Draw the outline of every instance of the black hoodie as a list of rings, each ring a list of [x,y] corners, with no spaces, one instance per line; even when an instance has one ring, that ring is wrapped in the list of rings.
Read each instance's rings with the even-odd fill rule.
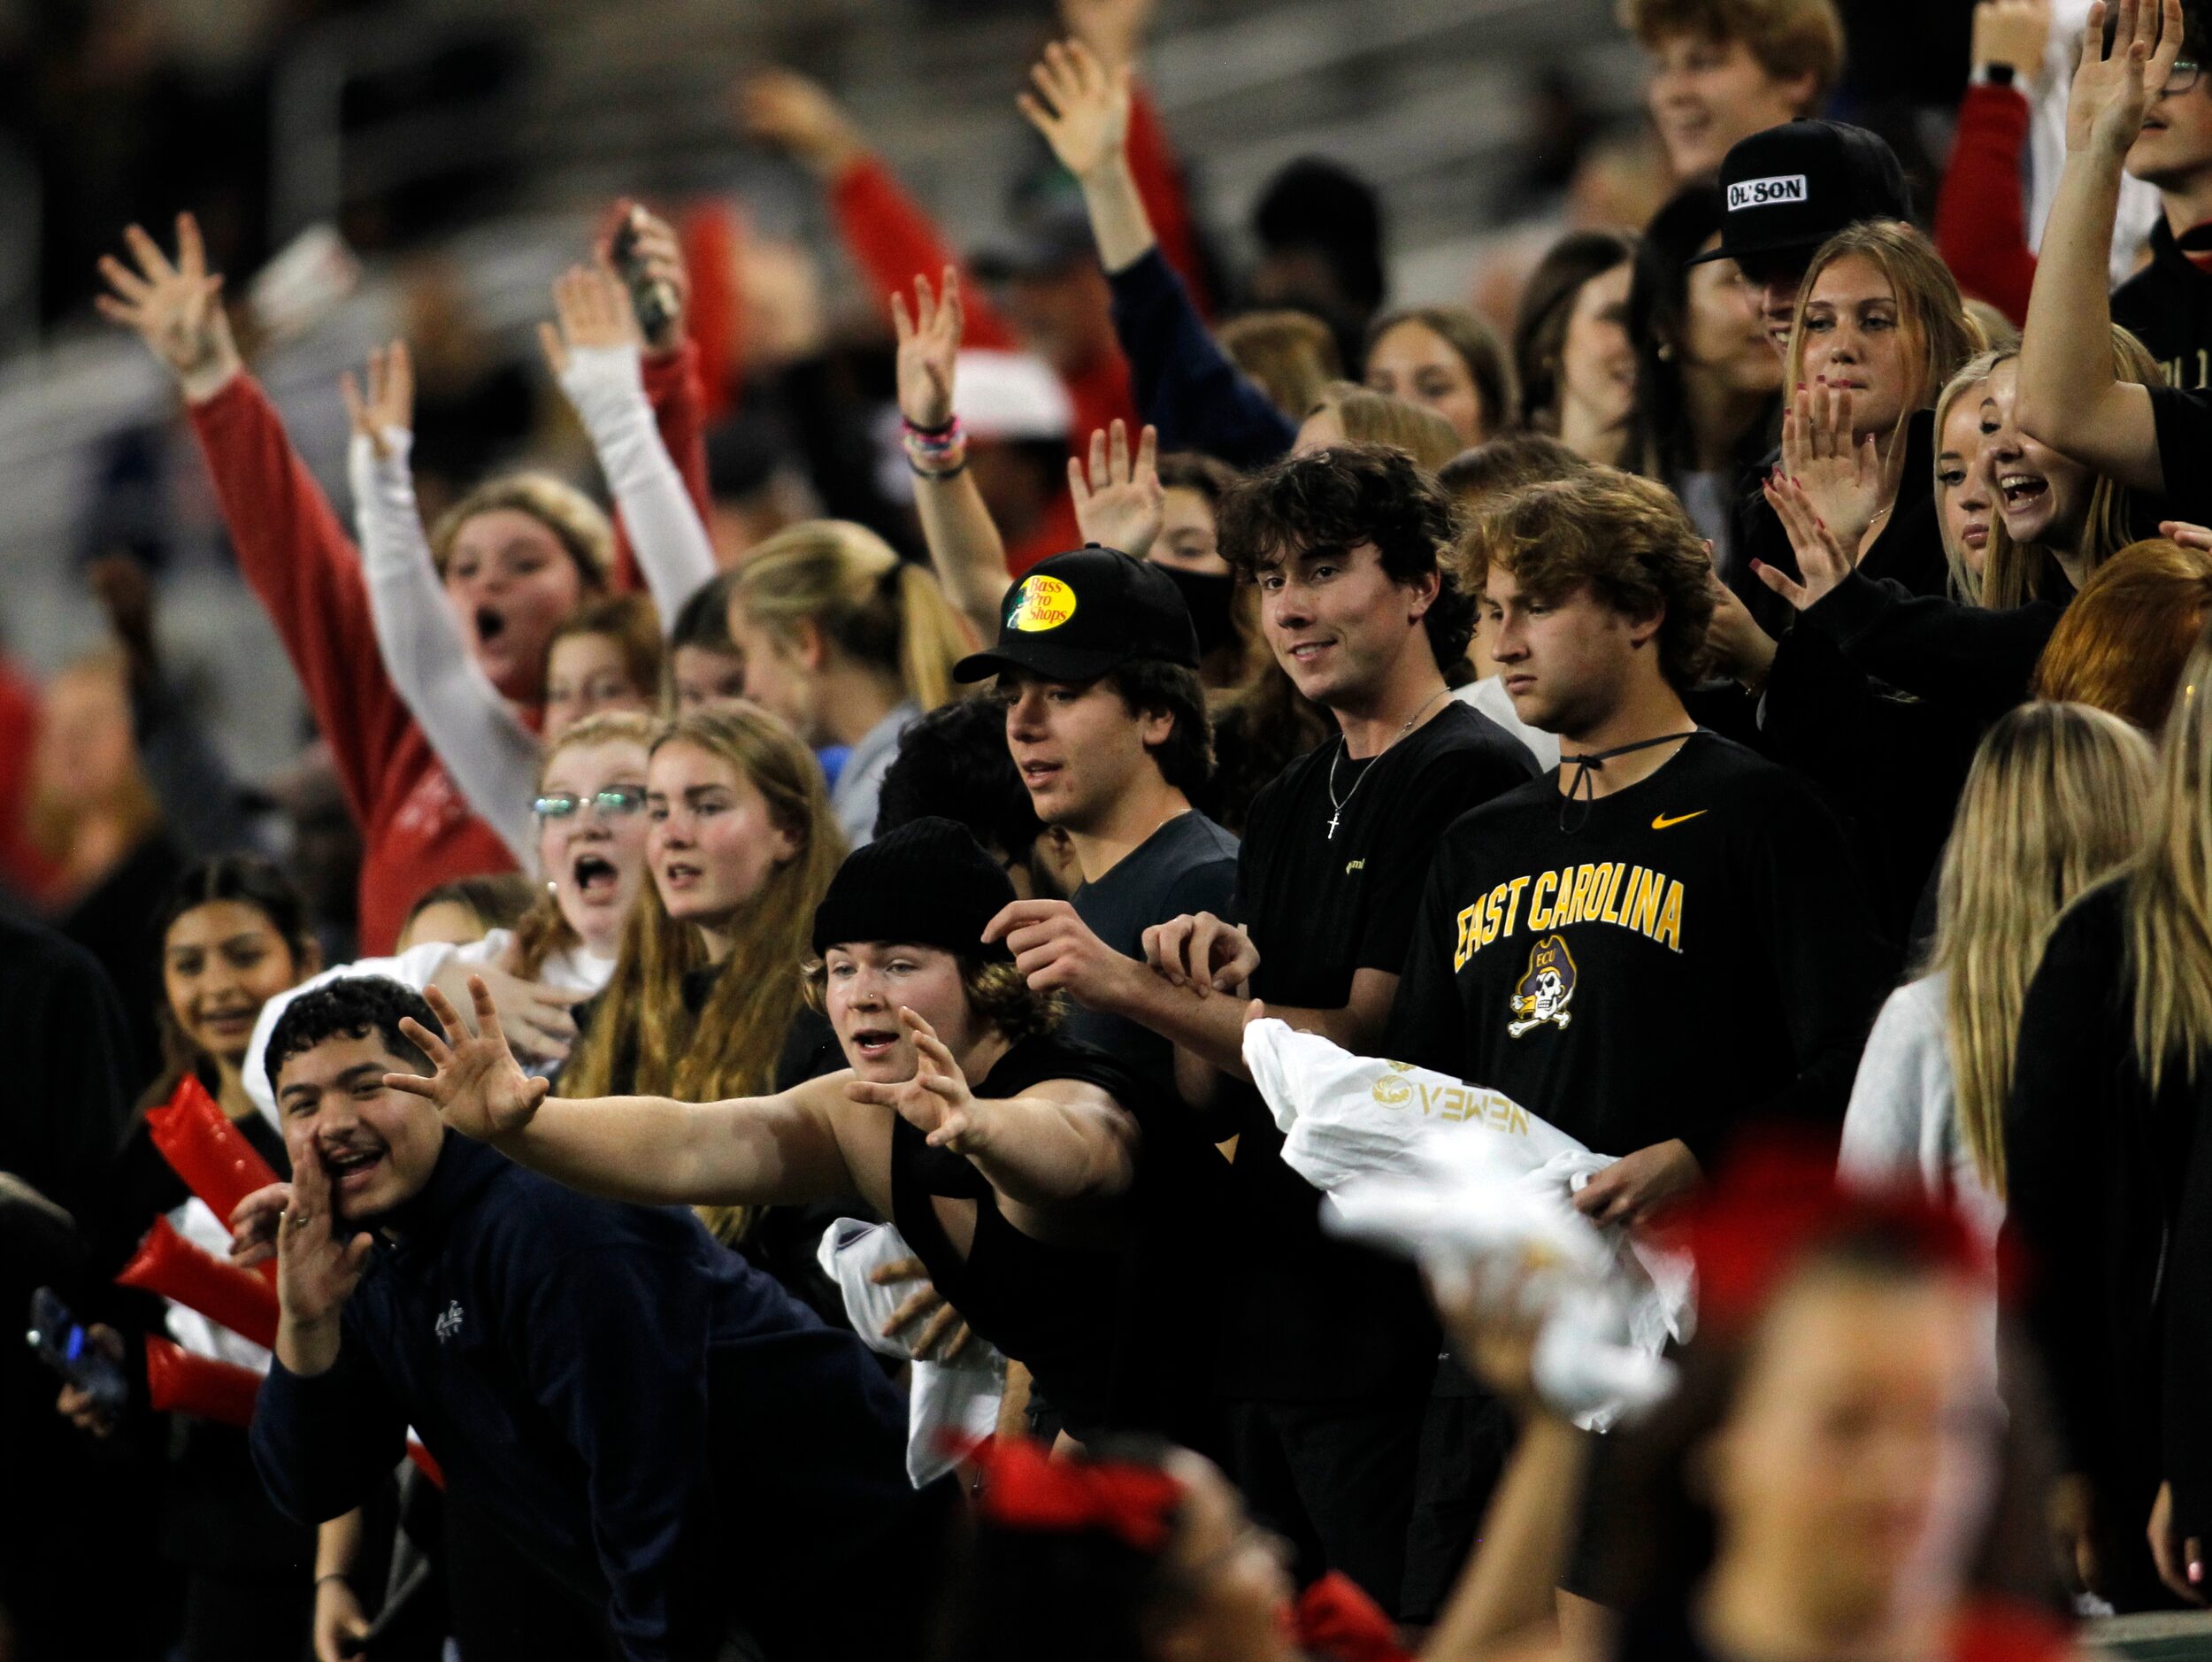
[[[2110,304],[2113,319],[2133,333],[2160,362],[2167,384],[2186,390],[2202,390],[2212,385],[2212,273],[2200,269],[2180,248],[2163,217],[2156,222],[2149,240],[2151,262],[2113,293]]]

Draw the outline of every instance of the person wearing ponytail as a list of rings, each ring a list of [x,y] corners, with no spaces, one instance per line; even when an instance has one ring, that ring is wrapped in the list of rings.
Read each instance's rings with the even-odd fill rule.
[[[953,694],[952,666],[972,648],[970,632],[926,569],[903,562],[878,535],[849,521],[821,520],[794,527],[764,542],[731,584],[727,617],[729,637],[745,660],[744,696],[781,717],[811,747],[850,747],[829,799],[833,817],[849,845],[858,847],[872,837],[882,778],[895,755],[899,735],[924,712],[947,703]]]

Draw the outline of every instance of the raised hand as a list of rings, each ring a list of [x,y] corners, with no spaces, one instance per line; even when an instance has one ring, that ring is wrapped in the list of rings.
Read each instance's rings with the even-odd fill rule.
[[[910,1257],[880,1266],[870,1276],[871,1282],[880,1287],[919,1282],[879,1328],[881,1336],[891,1337],[917,1321],[922,1324],[908,1347],[915,1358],[949,1363],[964,1349],[972,1335],[966,1321],[936,1289],[921,1260]]]
[[[846,1086],[846,1096],[854,1102],[889,1107],[926,1133],[927,1144],[969,1155],[984,1151],[984,1139],[976,1112],[977,1105],[956,1058],[922,1015],[902,1005],[898,1012],[900,1022],[914,1042],[918,1062],[914,1078],[894,1085],[854,1080]]]
[[[762,70],[742,80],[734,95],[741,130],[750,139],[781,149],[824,179],[832,179],[867,155],[867,147],[857,127],[836,100],[818,82],[787,69]]]
[[[957,271],[949,265],[941,273],[941,293],[933,293],[926,276],[916,276],[914,310],[910,317],[903,295],[895,290],[890,299],[897,342],[896,378],[900,414],[914,427],[930,432],[943,430],[952,419],[955,366],[963,335],[964,318]]]
[[[2150,107],[2162,92],[2181,50],[2184,29],[2179,0],[2118,0],[2116,26],[2109,50],[2103,41],[2105,23],[2114,8],[2094,0],[2084,27],[2080,56],[2070,92],[2067,112],[2067,148],[2070,153],[2093,150],[2116,165],[2139,134]]]
[[[1766,500],[1776,509],[1797,558],[1801,581],[1794,581],[1776,569],[1755,559],[1752,569],[1763,582],[1801,611],[1816,603],[1841,582],[1855,566],[1855,550],[1847,547],[1815,511],[1804,489],[1795,480],[1771,475],[1763,485]]]
[[[986,926],[982,938],[987,944],[1002,941],[1014,957],[1015,967],[1033,991],[1063,991],[1094,1008],[1110,1008],[1115,1002],[1113,989],[1130,973],[1142,978],[1145,968],[1106,944],[1066,901],[1030,898],[1009,903]]]
[[[678,235],[671,225],[633,200],[618,204],[616,232],[604,240],[599,251],[602,261],[613,268],[635,338],[642,338],[647,348],[657,354],[676,350],[685,338],[691,289],[690,277]],[[659,315],[649,329],[635,309],[637,285],[657,291]],[[616,257],[617,242],[627,242],[620,258]]]
[[[1081,41],[1048,43],[1030,74],[1035,91],[1018,92],[1016,102],[1022,113],[1045,138],[1063,166],[1079,181],[1089,180],[1121,164],[1125,154],[1130,115],[1130,88],[1126,67],[1108,68]]]
[[[392,433],[411,434],[414,394],[414,379],[410,351],[403,341],[394,341],[388,348],[372,350],[367,361],[368,389],[365,396],[350,370],[342,375],[341,387],[354,432],[367,438],[379,458],[388,458],[393,451]]]
[[[1162,528],[1164,496],[1156,471],[1157,434],[1148,423],[1142,429],[1135,457],[1130,455],[1125,422],[1116,418],[1106,433],[1094,430],[1090,442],[1087,474],[1081,458],[1071,457],[1066,466],[1079,530],[1087,542],[1095,542],[1142,559]]]
[[[1060,0],[1059,10],[1063,24],[1070,35],[1079,39],[1107,66],[1118,69],[1133,65],[1156,7],[1156,0]]]
[[[334,1215],[331,1185],[319,1151],[311,1134],[291,1139],[292,1177],[288,1202],[276,1228],[277,1288],[283,1322],[305,1329],[328,1329],[360,1281],[373,1246],[372,1235],[342,1227]]]
[[[2022,84],[2036,77],[2041,67],[2052,25],[2051,0],[1981,0],[1973,12],[1970,60],[1976,65],[2002,65],[2011,67]]]
[[[1800,387],[1791,405],[1785,409],[1781,450],[1781,471],[1801,487],[1817,513],[1832,528],[1839,541],[1855,554],[1882,509],[1883,470],[1877,436],[1870,434],[1862,440],[1854,432],[1854,394],[1849,388],[1829,385],[1824,377],[1812,388]]]
[[[112,292],[96,297],[96,308],[109,320],[134,330],[175,376],[188,402],[202,403],[221,389],[242,367],[220,299],[223,277],[207,271],[202,236],[194,217],[186,212],[177,218],[177,260],[173,264],[150,235],[135,224],[126,228],[125,242],[135,265],[103,255],[97,267]]]
[[[430,1058],[435,1071],[430,1077],[390,1073],[383,1077],[385,1086],[430,1100],[450,1127],[478,1141],[490,1141],[526,1126],[550,1090],[548,1080],[526,1074],[514,1058],[504,1035],[496,1005],[482,976],[472,974],[468,980],[476,1030],[472,1036],[450,999],[434,985],[425,989],[424,998],[454,1042],[450,1043],[411,1018],[402,1019],[402,1032]]]
[[[607,269],[578,264],[555,280],[552,290],[557,323],[540,322],[537,332],[542,352],[557,377],[567,371],[573,351],[639,346],[642,338],[630,299],[620,281]]]

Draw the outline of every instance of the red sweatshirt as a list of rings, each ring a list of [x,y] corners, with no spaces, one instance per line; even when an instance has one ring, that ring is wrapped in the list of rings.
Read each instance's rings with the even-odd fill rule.
[[[2027,241],[2022,167],[2030,130],[2031,105],[2016,88],[1974,84],[1967,88],[1960,111],[1953,151],[1938,195],[1934,226],[1937,248],[1965,293],[1993,304],[2016,326],[2024,324],[2037,260]]]
[[[917,273],[934,279],[948,264],[963,268],[965,346],[1010,351],[1020,345],[1011,328],[967,273],[929,216],[909,196],[883,162],[871,154],[849,166],[831,186],[830,202],[849,255],[887,305],[890,293],[908,289]],[[1207,292],[1198,262],[1193,222],[1163,125],[1148,96],[1139,88],[1133,96],[1127,152],[1131,169],[1164,255],[1182,277],[1203,314]],[[1074,426],[1070,442],[1078,453],[1087,451],[1089,435],[1119,419],[1133,432],[1141,426],[1128,365],[1118,348],[1110,346],[1066,379]],[[1038,529],[1007,550],[1010,568],[1018,575],[1041,558],[1079,545],[1071,502],[1062,493]]]
[[[280,416],[257,382],[242,372],[222,392],[188,410],[242,571],[276,627],[319,729],[330,744],[340,781],[365,839],[357,924],[363,955],[388,955],[413,901],[432,887],[466,875],[513,869],[514,861],[493,829],[472,813],[386,673],[378,648],[358,553],[316,481],[289,443]],[[704,465],[695,386],[687,353],[647,365],[647,387],[660,414],[663,437],[695,496],[704,498]]]

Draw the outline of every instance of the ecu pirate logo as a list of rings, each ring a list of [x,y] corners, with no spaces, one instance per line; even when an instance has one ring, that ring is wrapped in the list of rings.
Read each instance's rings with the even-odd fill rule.
[[[1518,1019],[1509,1024],[1509,1035],[1517,1038],[1533,1029],[1550,1023],[1563,1030],[1572,1020],[1568,1009],[1578,981],[1576,967],[1563,938],[1555,934],[1543,937],[1532,946],[1527,969],[1517,982],[1509,1006]]]

